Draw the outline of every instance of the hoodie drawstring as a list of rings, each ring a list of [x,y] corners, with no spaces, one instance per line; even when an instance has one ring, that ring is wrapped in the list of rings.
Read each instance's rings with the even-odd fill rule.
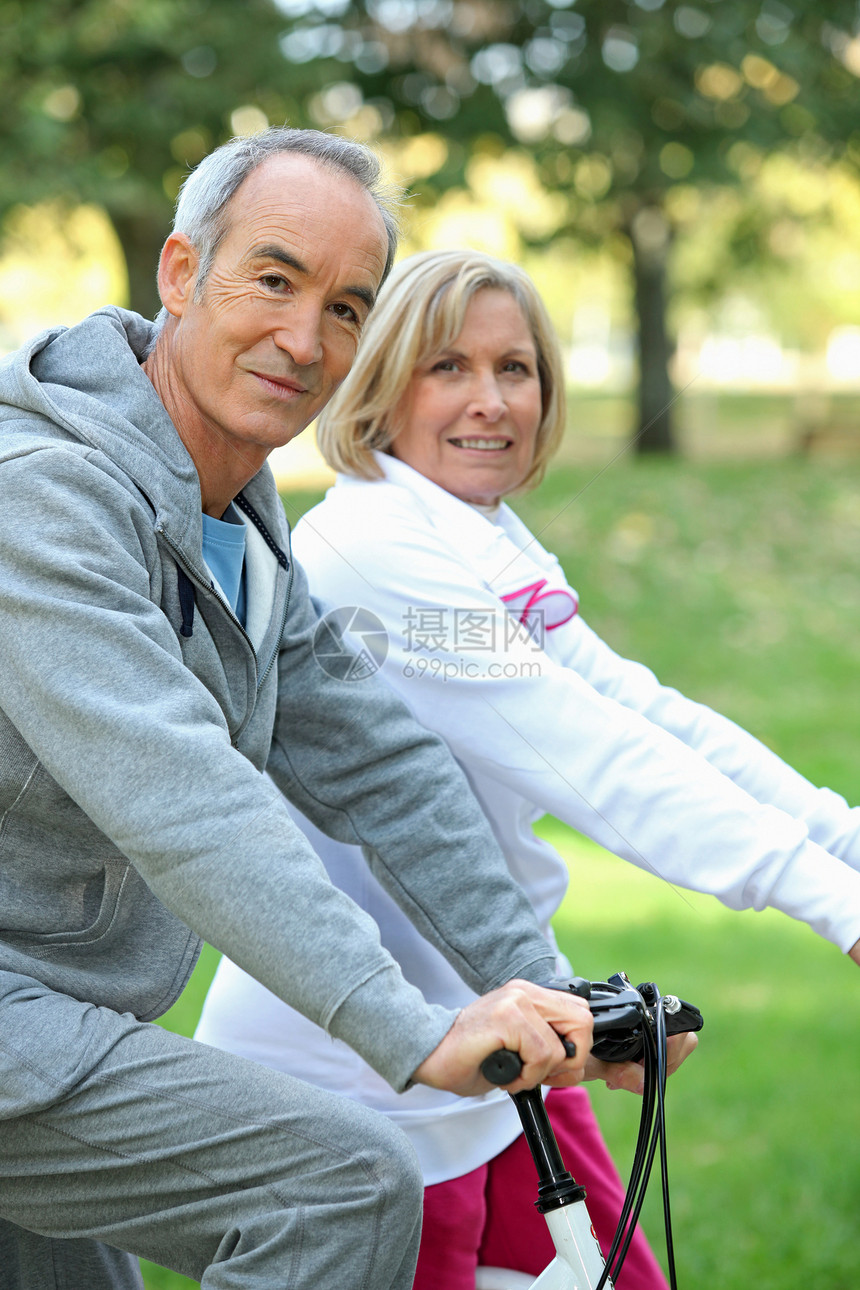
[[[192,581],[181,567],[177,565],[178,595],[181,613],[180,635],[187,638],[193,637],[193,626],[195,599],[195,591]]]

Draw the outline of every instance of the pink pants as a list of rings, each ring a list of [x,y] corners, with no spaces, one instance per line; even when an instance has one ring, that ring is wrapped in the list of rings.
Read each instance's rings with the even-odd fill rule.
[[[537,1275],[555,1256],[544,1219],[533,1206],[537,1195],[537,1173],[522,1134],[508,1148],[486,1164],[465,1175],[424,1189],[424,1222],[414,1290],[474,1290],[476,1267],[484,1266],[502,1267]],[[584,1087],[549,1091],[546,1101],[562,1157],[572,1176],[587,1189],[587,1207],[604,1253],[608,1250],[621,1209],[625,1189],[603,1140]],[[636,1230],[619,1279],[622,1290],[667,1290],[667,1282],[641,1230]]]

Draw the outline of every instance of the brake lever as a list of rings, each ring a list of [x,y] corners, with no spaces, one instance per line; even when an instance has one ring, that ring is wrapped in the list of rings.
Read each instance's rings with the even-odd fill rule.
[[[617,973],[606,982],[591,982],[579,977],[549,983],[546,987],[576,994],[588,1001],[594,1020],[594,1040],[591,1051],[597,1059],[613,1063],[638,1060],[644,1052],[644,1028],[654,1022],[654,1014],[659,993],[654,983],[645,983],[634,989],[625,974]],[[664,996],[664,1017],[667,1035],[701,1029],[703,1024],[702,1014],[695,1006],[673,996]],[[503,1086],[513,1082],[523,1069],[519,1054],[500,1048],[481,1063],[481,1072],[490,1083]],[[576,1056],[576,1045],[560,1036],[567,1057]]]
[[[609,991],[596,997],[593,984],[585,979],[576,977],[567,980],[549,983],[546,988],[575,994],[587,1000],[594,1019],[594,1034],[599,1035],[626,1027],[641,1025],[644,1006],[638,992],[631,987],[617,992]],[[487,1057],[481,1064],[481,1074],[492,1084],[503,1086],[513,1082],[519,1075],[522,1069],[522,1062],[518,1054],[506,1049],[499,1049]],[[575,1057],[577,1052],[575,1043],[559,1036],[567,1058]]]

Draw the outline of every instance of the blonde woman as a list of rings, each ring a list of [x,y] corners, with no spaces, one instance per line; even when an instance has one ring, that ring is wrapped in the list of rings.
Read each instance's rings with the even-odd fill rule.
[[[551,942],[551,921],[569,881],[563,860],[531,827],[549,812],[655,876],[714,895],[733,908],[773,906],[806,922],[860,962],[860,816],[836,795],[814,787],[732,722],[662,686],[645,667],[617,656],[585,624],[563,570],[502,500],[539,482],[564,429],[565,412],[560,352],[544,308],[530,279],[516,267],[469,251],[417,254],[396,267],[371,316],[355,366],[320,421],[319,445],[338,475],[336,485],[297,527],[293,546],[324,609],[319,655],[322,666],[334,666],[342,633],[358,652],[355,679],[377,666],[422,722],[443,735],[458,758]],[[200,1037],[312,1079],[386,1111],[410,1134],[425,1172],[425,1227],[415,1286],[468,1290],[479,1262],[537,1273],[551,1257],[539,1221],[530,1214],[531,1169],[505,1099],[491,1095],[466,1102],[416,1089],[395,1097],[363,1066],[225,962],[207,1006]],[[372,879],[361,857],[307,828],[334,878],[377,919],[384,941],[429,999],[467,1003],[469,992]],[[589,1207],[605,1247],[622,1193],[582,1088],[551,1092],[547,1100],[567,1164],[589,1192]],[[628,1290],[666,1285],[641,1234],[623,1273]]]

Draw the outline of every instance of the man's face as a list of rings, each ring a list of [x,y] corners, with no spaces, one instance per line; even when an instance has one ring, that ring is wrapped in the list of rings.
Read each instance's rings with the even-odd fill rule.
[[[229,229],[221,243],[199,300],[194,299],[195,276],[179,309],[168,374],[173,412],[184,439],[205,440],[216,454],[228,446],[251,461],[288,442],[315,418],[350,369],[361,332],[382,276],[387,252],[387,234],[375,201],[349,176],[298,154],[281,154],[266,161],[243,182],[228,207]]]

